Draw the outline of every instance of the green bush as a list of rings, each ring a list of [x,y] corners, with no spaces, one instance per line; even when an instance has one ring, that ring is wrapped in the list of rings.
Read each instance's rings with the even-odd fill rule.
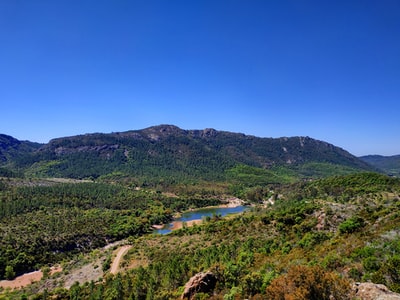
[[[298,245],[303,248],[307,248],[312,247],[316,245],[321,243],[329,238],[327,234],[323,232],[307,232],[299,242]]]
[[[339,232],[343,234],[348,233],[352,233],[358,230],[363,227],[364,227],[365,223],[364,219],[358,216],[353,216],[353,217],[343,222],[339,225]]]
[[[365,258],[362,262],[363,268],[368,272],[374,272],[378,270],[379,270],[380,266],[379,260],[375,257],[373,256]]]
[[[104,262],[103,261],[102,268],[103,272],[105,272],[109,270],[111,266],[112,261],[112,257],[109,255]]]
[[[16,274],[14,270],[13,266],[9,265],[7,265],[5,269],[5,278],[8,280],[10,280],[14,278]]]

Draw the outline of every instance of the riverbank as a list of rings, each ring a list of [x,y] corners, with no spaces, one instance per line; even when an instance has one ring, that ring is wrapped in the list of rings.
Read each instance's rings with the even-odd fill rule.
[[[204,221],[201,219],[196,219],[198,220],[185,221],[187,222],[179,221],[175,221],[170,224],[172,224],[170,228],[168,229],[175,230],[183,228],[184,223],[186,225],[184,226],[190,227],[197,224],[200,224]]]
[[[169,224],[153,224],[151,227],[155,230],[160,232],[164,232],[166,230],[174,230],[182,228],[184,223],[188,227],[192,226],[196,224],[201,224],[203,220],[202,218],[192,220],[176,221],[180,218],[185,214],[195,212],[201,210],[215,209],[217,210],[221,208],[234,208],[239,207],[244,205],[244,201],[235,197],[231,197],[221,201],[224,203],[216,206],[208,206],[200,208],[194,209],[190,209],[181,213],[176,213],[173,218],[175,219]]]
[[[227,207],[231,208],[244,205],[245,202],[241,199],[234,197],[230,197],[232,198],[228,198],[224,201],[228,202],[225,204],[221,204],[221,207]]]
[[[232,215],[241,213],[248,209],[248,207],[243,205],[243,201],[237,198],[230,198],[226,200],[226,203],[215,206],[204,207],[204,208],[193,209],[183,212],[177,216],[175,216],[173,221],[166,225],[161,224],[153,226],[154,232],[160,234],[167,234],[174,230],[195,225],[200,224],[206,219],[212,218],[215,216],[225,217],[227,215]]]

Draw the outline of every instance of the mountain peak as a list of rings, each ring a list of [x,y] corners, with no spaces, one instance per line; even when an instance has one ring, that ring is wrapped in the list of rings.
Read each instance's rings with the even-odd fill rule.
[[[144,129],[141,131],[157,131],[161,133],[175,133],[185,131],[177,126],[169,124],[159,124],[161,125],[152,126]]]

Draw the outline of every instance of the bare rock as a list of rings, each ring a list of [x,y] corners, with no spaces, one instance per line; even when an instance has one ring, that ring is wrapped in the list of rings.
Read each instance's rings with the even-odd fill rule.
[[[400,300],[400,294],[392,292],[384,285],[382,284],[376,284],[368,282],[364,282],[366,283],[359,283],[355,284],[354,288],[355,296],[357,299],[366,300]]]
[[[190,280],[186,283],[184,291],[181,297],[181,299],[192,299],[195,294],[198,293],[207,293],[213,290],[215,287],[217,280],[216,276],[211,272],[200,272],[190,278]]]

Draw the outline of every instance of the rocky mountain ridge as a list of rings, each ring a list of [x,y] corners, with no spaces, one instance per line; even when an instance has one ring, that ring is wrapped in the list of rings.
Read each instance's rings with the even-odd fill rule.
[[[24,151],[18,152],[19,147],[11,154],[5,146],[6,142],[0,142],[3,155],[2,166],[27,170],[32,174],[47,176],[80,178],[91,177],[97,177],[115,172],[137,176],[145,174],[161,174],[169,176],[187,176],[197,178],[221,178],[225,171],[239,164],[268,169],[279,166],[292,167],[313,163],[336,165],[357,170],[373,170],[371,166],[343,149],[323,141],[316,140],[309,137],[296,137],[264,138],[212,129],[196,130],[185,130],[173,125],[160,125],[138,130],[110,133],[94,133],[53,139],[49,143],[42,145],[31,143],[25,145]]]

